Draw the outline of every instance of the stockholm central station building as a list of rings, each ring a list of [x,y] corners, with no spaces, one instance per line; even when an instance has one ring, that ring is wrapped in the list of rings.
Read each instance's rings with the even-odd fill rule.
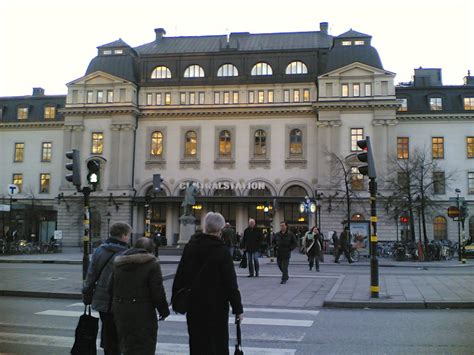
[[[278,230],[280,221],[287,221],[292,229],[301,230],[317,223],[324,233],[335,230],[340,232],[348,216],[337,157],[345,161],[353,194],[350,219],[368,226],[370,218],[367,181],[345,157],[358,151],[357,140],[371,136],[379,178],[378,231],[379,240],[395,240],[399,234],[399,222],[383,202],[390,193],[382,181],[391,174],[390,159],[406,159],[417,148],[426,150],[437,163],[438,177],[453,171],[451,183],[435,184],[432,198],[435,203],[427,216],[429,239],[457,239],[457,224],[446,215],[456,188],[474,212],[474,78],[468,74],[461,85],[447,86],[442,84],[441,69],[416,69],[413,82],[395,85],[395,73],[385,69],[369,35],[352,30],[336,35],[328,34],[328,23],[322,22],[318,30],[306,32],[253,34],[245,32],[223,35],[168,37],[164,29],[156,28],[150,42],[133,48],[121,39],[97,47],[97,55],[86,68],[77,68],[78,78],[67,78],[67,95],[48,96],[42,88],[34,88],[32,96],[0,97],[0,175],[2,206],[11,205],[12,210],[0,212],[1,235],[14,231],[26,240],[33,236],[46,243],[56,229],[62,231],[64,246],[79,246],[83,233],[83,197],[65,178],[66,151],[80,150],[83,186],[86,182],[86,163],[93,159],[100,163],[100,183],[97,191],[91,194],[91,236],[93,241],[105,240],[109,224],[119,221],[131,223],[137,236],[145,231],[145,203],[151,206],[151,231],[165,235],[169,246],[178,243],[182,202],[186,186],[196,183],[200,189],[193,210],[198,228],[206,211],[218,211],[242,234],[251,216],[261,228]],[[319,209],[313,214],[300,211],[300,205],[306,196],[317,203]],[[153,174],[161,174],[163,181],[160,193],[153,192]],[[474,216],[466,220],[466,234],[474,235]],[[6,188],[10,184],[18,185],[20,192],[11,199]]]

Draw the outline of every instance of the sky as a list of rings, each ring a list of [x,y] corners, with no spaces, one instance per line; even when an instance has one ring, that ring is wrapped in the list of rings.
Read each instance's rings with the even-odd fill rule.
[[[190,36],[226,34],[232,32],[268,33],[279,32],[318,31],[320,22],[329,22],[329,34],[336,36],[350,29],[371,35],[373,45],[378,51],[385,69],[397,74],[395,83],[412,80],[414,68],[442,68],[443,84],[448,85],[461,85],[469,69],[474,76],[474,22],[474,0],[399,0],[395,1],[371,0],[346,1],[340,0],[259,1],[239,0],[234,2],[177,0],[173,1],[141,0],[0,0],[0,96],[13,96],[30,95],[33,87],[43,87],[51,95],[68,93],[66,84],[84,75],[89,63],[97,54],[97,47],[121,38],[132,47],[151,42],[155,37],[154,28],[166,29],[166,36]]]

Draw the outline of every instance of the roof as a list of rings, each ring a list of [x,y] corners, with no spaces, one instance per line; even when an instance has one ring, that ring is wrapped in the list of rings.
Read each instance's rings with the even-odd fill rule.
[[[86,75],[90,74],[97,71],[102,71],[124,79],[134,83],[138,82],[138,77],[136,65],[135,60],[131,55],[106,55],[108,56],[99,55],[94,58],[90,63],[86,71]]]
[[[374,47],[366,45],[360,46],[336,46],[332,48],[327,57],[327,62],[326,69],[323,71],[326,73],[345,66],[352,63],[357,62],[363,63],[370,66],[381,69],[384,69],[378,53]]]
[[[121,39],[118,39],[118,40],[111,42],[107,44],[102,45],[96,48],[109,48],[126,47],[130,47],[128,44]]]
[[[355,31],[351,29],[350,30],[336,37],[339,38],[371,38],[372,36]]]
[[[262,34],[238,33],[231,33],[229,37],[229,43],[226,35],[204,36],[172,37],[163,37],[158,40],[134,48],[140,55],[155,54],[190,53],[201,53],[218,52],[225,48],[236,49],[240,51],[258,51],[307,49],[328,48],[332,45],[332,36],[319,31],[311,32],[276,33]]]
[[[0,97],[0,107],[2,110],[2,116],[0,120],[0,123],[11,122],[44,122],[44,106],[53,106],[57,108],[64,108],[66,101],[66,95],[40,95],[36,96],[32,95],[25,95],[27,96]],[[28,107],[28,119],[19,121],[17,117],[17,107]],[[48,122],[53,121],[63,121],[63,115],[57,111],[55,120],[47,120]]]

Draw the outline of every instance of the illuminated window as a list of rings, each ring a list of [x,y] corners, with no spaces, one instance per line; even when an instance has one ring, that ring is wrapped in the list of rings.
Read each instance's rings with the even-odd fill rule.
[[[23,175],[21,174],[13,174],[12,179],[12,184],[16,185],[18,188],[18,192],[20,193],[22,192],[23,180]]]
[[[23,143],[15,143],[14,160],[14,162],[23,162],[24,158],[24,154],[25,144]]]
[[[238,76],[238,70],[234,65],[230,64],[225,64],[220,67],[219,68],[217,74],[218,77],[231,77]]]
[[[226,104],[230,104],[230,93],[228,92],[224,92],[223,97],[223,103]]]
[[[197,153],[197,135],[195,131],[187,131],[185,135],[185,156],[188,157],[196,157]]]
[[[435,98],[430,98],[429,100],[430,110],[433,111],[440,111],[443,109],[442,104],[442,98],[437,97]]]
[[[268,96],[268,103],[273,103],[274,101],[274,91],[272,90],[268,90],[267,94]]]
[[[397,159],[409,159],[409,138],[407,137],[397,137]]]
[[[103,101],[103,91],[97,91],[97,97],[96,95],[97,99],[96,102],[98,103],[102,103]]]
[[[433,235],[435,240],[442,240],[447,239],[447,224],[446,219],[442,216],[438,216],[434,218],[433,223]]]
[[[349,95],[349,85],[347,84],[342,84],[341,87],[341,96],[344,97],[348,97]]]
[[[156,131],[152,133],[151,140],[151,149],[150,154],[153,156],[162,156],[163,152],[163,136],[162,132],[158,131]]]
[[[293,90],[293,102],[300,102],[300,90]]]
[[[203,77],[205,76],[204,71],[204,70],[201,66],[197,65],[191,65],[187,67],[184,72],[184,77],[187,78],[196,78]]]
[[[121,49],[116,49],[115,51],[114,49],[114,54],[123,54],[123,50]]]
[[[474,158],[474,137],[468,137],[466,138],[467,148],[467,158]]]
[[[192,105],[196,104],[196,97],[195,92],[190,92],[189,95],[189,104]]]
[[[437,172],[433,172],[433,193],[436,194],[445,194],[446,187],[445,174],[444,172],[438,171]]]
[[[298,74],[307,74],[308,72],[307,66],[302,62],[300,61],[295,61],[290,63],[289,63],[287,67],[286,68],[285,74],[291,74],[289,75]]]
[[[474,110],[474,97],[467,97],[469,98],[464,98],[464,110]]]
[[[370,83],[365,83],[365,96],[372,96],[372,84]]]
[[[358,190],[359,191],[364,189],[364,184],[363,175],[359,172],[359,168],[357,167],[351,167],[351,181],[350,179],[352,189],[354,190]]]
[[[468,172],[468,193],[470,194],[474,194],[474,172]]]
[[[432,137],[432,158],[435,159],[444,159],[444,138],[442,137]]]
[[[239,92],[233,92],[233,102],[234,104],[238,104],[239,102]]]
[[[52,143],[50,142],[43,142],[42,145],[41,161],[44,162],[50,162],[52,159]]]
[[[350,132],[351,132],[351,151],[359,151],[362,149],[358,147],[357,142],[359,140],[363,140],[364,138],[364,130],[361,128],[352,128]]]
[[[40,174],[40,193],[49,193],[50,189],[50,183],[51,177],[49,173],[44,173]]]
[[[355,97],[359,97],[360,95],[360,85],[358,84],[353,84],[353,96]]]
[[[114,100],[114,94],[113,90],[107,90],[107,101],[108,103],[112,103]]]
[[[403,99],[400,99],[401,106],[398,109],[398,111],[403,112],[407,111],[408,108],[407,105],[408,100],[405,98],[401,98]]]
[[[342,45],[345,46],[351,46],[352,45],[352,41],[342,41]]]
[[[151,79],[167,79],[171,78],[171,72],[169,68],[165,66],[159,66],[155,68],[154,68],[151,74]]]
[[[165,96],[165,102],[164,100],[165,105],[171,105],[171,93],[166,93],[164,94]]]
[[[28,119],[28,108],[26,107],[21,107],[17,109],[17,119],[19,120],[23,120]]]
[[[304,89],[303,92],[303,101],[305,102],[309,102],[310,100],[310,90],[308,89]]]
[[[263,129],[259,129],[255,132],[254,137],[254,155],[259,156],[265,156],[266,154],[266,133]]]
[[[205,104],[205,93],[203,92],[199,92],[199,104]]]
[[[302,155],[303,151],[302,144],[302,131],[299,129],[292,129],[290,132],[290,155]]]
[[[92,138],[91,153],[94,154],[102,154],[103,152],[103,133],[97,132],[93,132],[92,134]]]
[[[365,41],[361,40],[355,40],[354,43],[356,45],[364,45],[365,43]]]
[[[256,64],[252,67],[251,74],[253,76],[261,76],[272,75],[273,73],[271,66],[267,63],[263,62],[260,62]]]
[[[44,118],[47,119],[55,119],[56,115],[56,107],[52,106],[45,106],[44,109]]]
[[[228,130],[224,130],[220,132],[219,137],[219,156],[222,157],[230,157],[231,155],[231,135],[229,131]]]
[[[258,93],[258,103],[264,103],[264,101],[265,97],[264,92],[263,90],[259,90]]]
[[[185,105],[186,103],[186,93],[180,93],[180,103],[181,105]]]

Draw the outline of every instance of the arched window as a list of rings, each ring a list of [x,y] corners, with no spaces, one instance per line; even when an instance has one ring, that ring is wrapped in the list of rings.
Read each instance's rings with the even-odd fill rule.
[[[165,66],[159,66],[155,68],[154,69],[151,74],[151,78],[154,79],[166,79],[171,78],[171,72],[169,68]]]
[[[296,185],[292,185],[285,191],[284,196],[289,197],[304,197],[308,195],[306,191],[303,187]]]
[[[228,130],[224,130],[220,132],[219,137],[219,156],[224,157],[230,157],[231,155],[231,147],[232,149],[231,142],[231,134]]]
[[[272,68],[268,63],[262,62],[260,62],[256,64],[252,67],[251,74],[253,76],[259,76],[272,75],[273,73]]]
[[[302,146],[302,131],[299,129],[292,129],[290,132],[290,154],[293,155],[300,155],[303,153]]]
[[[255,132],[254,139],[254,154],[257,156],[265,156],[266,154],[266,133],[263,129],[259,129]]]
[[[187,131],[185,135],[185,156],[191,157],[195,157],[197,154],[197,136],[196,132],[191,130],[192,131]]]
[[[205,76],[204,71],[204,70],[201,66],[197,65],[191,65],[187,67],[184,72],[184,77],[187,78],[194,78],[203,77]]]
[[[232,64],[225,64],[221,66],[220,66],[218,70],[217,75],[219,77],[229,77],[238,76],[238,69]]]
[[[447,224],[446,219],[442,216],[438,216],[434,218],[433,223],[433,229],[434,239],[437,240],[447,239]]]
[[[289,63],[287,67],[286,68],[285,74],[291,74],[289,75],[296,74],[307,74],[308,72],[307,66],[302,62],[300,61],[294,61],[290,63]]]
[[[361,214],[357,213],[357,214],[352,215],[351,220],[354,221],[364,221],[365,219],[365,217]]]
[[[162,132],[158,131],[156,131],[152,133],[151,140],[151,149],[150,154],[153,156],[161,156],[163,153],[163,136]]]

